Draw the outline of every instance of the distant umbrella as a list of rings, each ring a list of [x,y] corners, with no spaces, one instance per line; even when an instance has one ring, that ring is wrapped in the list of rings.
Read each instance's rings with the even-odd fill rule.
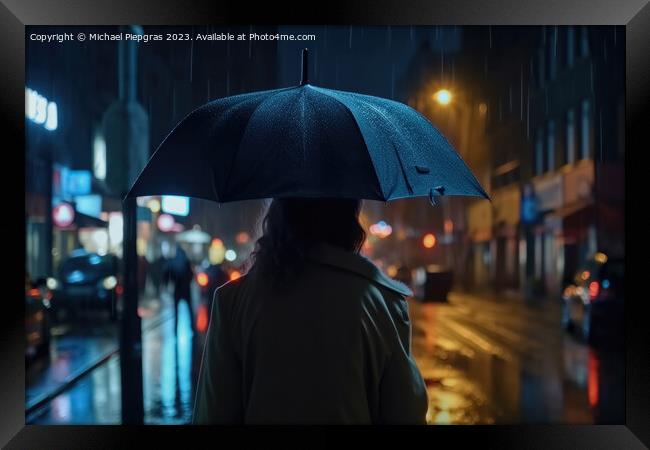
[[[489,197],[454,148],[424,116],[406,105],[388,99],[312,86],[307,79],[307,51],[303,50],[302,79],[300,85],[288,88],[237,95],[216,100],[199,107],[182,120],[164,140],[134,184],[127,197],[162,194],[188,196],[224,202],[252,199],[294,197],[323,198],[353,198],[385,201],[402,198],[426,196],[433,202],[440,195]]]

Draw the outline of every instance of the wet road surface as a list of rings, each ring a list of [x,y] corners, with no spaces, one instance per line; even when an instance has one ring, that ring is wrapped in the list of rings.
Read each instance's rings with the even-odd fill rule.
[[[413,328],[412,349],[428,388],[429,408],[427,419],[430,424],[578,423],[622,423],[624,411],[624,354],[614,349],[596,350],[565,334],[561,329],[559,305],[548,302],[529,304],[515,297],[480,297],[452,292],[449,303],[423,303],[409,299],[409,310]],[[191,330],[188,309],[183,301],[179,312],[177,336],[174,329],[173,302],[168,298],[161,302],[159,323],[143,332],[143,361],[145,424],[181,424],[190,422],[194,391],[205,335]],[[51,424],[80,423],[120,424],[121,419],[119,353],[114,355],[28,418],[28,423]]]
[[[563,332],[560,323],[560,305],[549,301],[529,304],[517,297],[493,298],[451,293],[448,303],[422,303],[412,300],[408,305],[413,327],[412,350],[428,387],[429,401],[428,422],[434,424],[580,423],[622,423],[624,419],[624,366],[623,351],[613,348],[598,350],[591,348]]]

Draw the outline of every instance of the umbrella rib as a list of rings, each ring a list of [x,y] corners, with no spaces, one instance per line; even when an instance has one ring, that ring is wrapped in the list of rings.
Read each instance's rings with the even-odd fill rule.
[[[391,140],[391,145],[395,152],[397,158],[408,190],[410,194],[413,194],[413,187],[409,179],[405,168],[404,163],[399,152],[392,139]],[[376,107],[370,103],[363,100],[358,100],[363,104],[369,107],[382,117],[386,121],[390,123],[389,118],[380,110]],[[395,130],[400,134],[399,130]]]
[[[234,167],[236,159],[240,151],[242,143],[248,131],[253,118],[261,106],[275,97],[276,94],[272,94],[267,97],[262,99],[262,101],[258,104],[255,107],[251,113],[245,127],[238,145],[233,153],[231,160],[230,168],[224,185],[224,190],[228,191],[229,184]],[[284,91],[285,89],[280,90]]]
[[[373,159],[370,155],[369,149],[364,135],[357,121],[356,117],[349,107],[342,101],[323,89],[315,86],[311,86],[311,88],[316,90],[322,94],[332,99],[342,105],[345,110],[352,116],[353,122],[362,138],[368,152],[368,157],[371,163],[374,170],[377,181],[378,188],[385,202],[389,200],[384,192],[383,187],[379,179],[379,175]]]

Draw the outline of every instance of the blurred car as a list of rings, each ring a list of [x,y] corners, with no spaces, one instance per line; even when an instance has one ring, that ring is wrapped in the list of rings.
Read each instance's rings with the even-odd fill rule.
[[[423,301],[432,302],[448,302],[448,297],[453,285],[453,272],[447,268],[439,265],[431,264],[426,267],[424,284],[423,287]]]
[[[575,275],[574,279],[564,287],[562,299],[562,323],[565,329],[570,332],[576,331],[587,342],[592,342],[599,338],[609,337],[622,339],[624,332],[624,258],[609,258],[603,253],[597,253],[585,262]]]
[[[49,354],[50,340],[50,329],[51,323],[50,310],[52,295],[51,291],[47,287],[47,283],[45,279],[40,279],[33,283],[27,274],[26,279],[25,294],[25,322],[26,344],[26,362],[30,363],[40,356],[46,356]]]
[[[119,262],[116,256],[111,254],[101,255],[80,250],[76,250],[61,264],[58,279],[51,283],[54,290],[54,298],[52,303],[57,317],[63,312],[75,316],[93,309],[102,309],[106,311],[111,320],[116,320],[118,301],[122,293],[122,286],[120,282]]]

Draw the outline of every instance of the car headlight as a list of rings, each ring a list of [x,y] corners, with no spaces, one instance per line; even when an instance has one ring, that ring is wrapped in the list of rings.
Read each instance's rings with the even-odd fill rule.
[[[59,284],[57,279],[50,277],[46,279],[46,285],[49,290],[55,290],[58,288]]]
[[[103,283],[102,282],[104,289],[109,290],[114,289],[117,285],[117,280],[115,276],[111,276],[104,278]]]

